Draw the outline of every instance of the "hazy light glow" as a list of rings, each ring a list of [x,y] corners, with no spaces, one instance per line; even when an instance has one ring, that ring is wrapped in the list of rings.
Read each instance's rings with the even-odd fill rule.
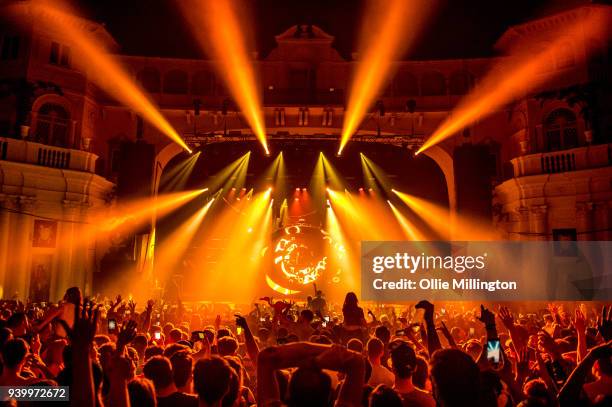
[[[484,241],[499,240],[501,237],[497,231],[492,227],[488,221],[481,219],[477,219],[464,215],[451,217],[449,209],[442,206],[419,197],[398,191],[394,189],[392,191],[413,211],[437,233],[441,239],[448,240],[480,240]]]
[[[175,228],[171,234],[167,236],[161,249],[157,251],[155,258],[155,270],[158,277],[168,277],[172,272],[173,268],[177,265],[189,246],[194,236],[201,224],[204,218],[214,201],[213,197],[207,204],[203,206],[187,219]]]
[[[114,211],[116,216],[100,215],[98,219],[94,219],[92,223],[96,224],[100,232],[109,232],[125,225],[133,228],[151,219],[153,215],[161,217],[208,190],[208,188],[203,189],[167,194],[132,201],[122,205]]]
[[[245,24],[239,17],[236,9],[231,0],[206,0],[202,1],[186,0],[177,0],[177,4],[181,7],[185,18],[189,23],[196,40],[205,54],[209,54],[217,63],[217,70],[255,135],[261,143],[267,155],[269,152],[266,137],[264,118],[262,110],[262,103],[257,83],[253,65],[246,43],[244,28]]]
[[[191,153],[191,150],[146,94],[137,86],[114,56],[107,53],[103,44],[95,37],[95,33],[88,30],[75,14],[59,1],[40,1],[32,3],[36,23],[46,27],[50,30],[58,33],[66,39],[75,48],[72,54],[72,62],[80,69],[87,73],[87,78],[121,103],[127,106],[155,127],[163,134]]]
[[[356,132],[374,101],[391,75],[393,64],[413,42],[416,34],[425,19],[425,13],[431,6],[422,0],[409,1],[403,0],[370,0],[365,14],[366,19],[361,30],[358,51],[360,57],[349,90],[348,102],[341,135],[341,142],[338,154],[342,152],[346,144]]]
[[[504,59],[497,65],[482,79],[477,87],[459,103],[452,113],[437,129],[415,154],[417,154],[459,133],[463,128],[496,111],[512,101],[554,79],[561,70],[555,70],[553,65],[554,55],[564,52],[568,42],[583,38],[598,38],[602,35],[605,25],[605,20],[594,12],[578,21],[562,25],[560,29],[551,34],[552,41],[542,50],[535,50],[528,45],[540,42],[530,34],[528,40],[529,44],[519,44],[510,57]]]
[[[418,241],[427,240],[417,229],[391,202],[387,200],[387,202],[390,207],[400,226],[407,237],[414,241]]]

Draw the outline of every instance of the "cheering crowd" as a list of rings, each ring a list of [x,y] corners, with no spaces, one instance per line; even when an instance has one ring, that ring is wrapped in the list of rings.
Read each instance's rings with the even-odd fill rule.
[[[183,304],[180,300],[169,303],[150,300],[143,305],[121,299],[84,299],[78,287],[68,289],[61,303],[24,303],[13,300],[0,302],[1,386],[69,386],[72,406],[197,406],[206,407],[255,406],[432,406],[612,406],[612,307],[601,304],[485,304],[453,303],[435,304],[424,300],[414,305],[361,307],[355,294],[348,292],[343,304],[329,304],[320,290],[304,304],[264,297],[245,310],[211,304]],[[35,405],[40,402],[5,399],[4,405]],[[46,401],[47,407],[59,402]]]

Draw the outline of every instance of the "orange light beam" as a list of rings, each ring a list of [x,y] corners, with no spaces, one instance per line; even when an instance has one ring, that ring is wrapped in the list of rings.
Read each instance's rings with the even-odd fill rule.
[[[431,7],[423,0],[412,1],[400,0],[370,0],[367,11],[363,14],[367,17],[362,27],[358,49],[360,57],[350,86],[348,102],[341,135],[341,142],[338,154],[341,154],[346,144],[357,131],[367,112],[391,73],[393,64],[414,41],[417,32],[426,17],[427,10]]]
[[[388,206],[389,205],[401,228],[408,238],[414,241],[419,241],[426,240],[424,237],[411,222],[409,222],[407,218],[387,199]]]
[[[184,204],[208,190],[207,188],[196,190],[162,195],[145,199],[137,200],[122,206],[116,211],[117,215],[109,218],[107,214],[102,214],[92,222],[96,224],[100,231],[107,232],[115,229],[127,223],[133,224],[142,222],[148,219],[156,212],[158,216],[162,217],[179,206]]]
[[[569,26],[564,25],[555,33],[550,34],[554,40],[543,50],[535,51],[529,48],[528,44],[521,44],[512,52],[510,56],[499,63],[481,80],[479,85],[459,103],[452,113],[437,129],[415,154],[418,154],[447,139],[459,133],[461,129],[494,112],[513,100],[555,78],[559,71],[544,73],[549,66],[555,53],[562,52],[567,41],[579,38],[597,38],[605,31],[605,19],[596,13],[592,13]],[[540,42],[533,38],[529,37],[529,44]]]
[[[269,154],[262,108],[262,103],[257,84],[255,72],[247,47],[244,33],[240,26],[244,25],[240,20],[230,0],[214,0],[200,1],[176,0],[183,12],[185,18],[189,23],[195,38],[204,53],[211,55],[217,61],[217,70],[240,109],[253,132],[262,145],[266,154]]]
[[[74,64],[86,74],[89,79],[118,101],[129,107],[155,127],[163,134],[168,137],[190,153],[193,152],[145,93],[135,84],[115,57],[105,52],[103,44],[95,37],[96,33],[88,30],[79,17],[62,3],[60,8],[56,5],[60,2],[44,2],[31,3],[36,23],[46,26],[50,30],[57,32],[75,46],[75,50],[72,54]],[[17,14],[19,4],[13,9]]]
[[[159,250],[159,255],[156,256],[154,268],[158,277],[162,275],[168,276],[167,271],[171,270],[179,261],[189,246],[204,218],[214,201],[213,197],[208,203],[199,209],[185,221],[176,228],[166,239]]]
[[[448,208],[444,208],[420,198],[392,189],[392,192],[398,196],[404,203],[420,217],[433,227],[433,229],[445,239],[450,238],[450,234],[453,226],[450,221],[450,212]]]

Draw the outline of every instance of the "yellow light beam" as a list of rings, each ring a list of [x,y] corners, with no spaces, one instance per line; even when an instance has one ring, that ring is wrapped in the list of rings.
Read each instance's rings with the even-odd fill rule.
[[[333,165],[322,152],[320,156],[322,164],[324,179],[327,185],[328,185],[334,190],[341,190],[345,189],[345,181],[341,175]]]
[[[345,232],[343,230],[332,206],[328,205],[326,212],[326,231],[331,239],[331,243],[326,248],[326,255],[336,261],[342,270],[342,277],[345,281],[347,290],[354,290],[356,283],[352,270],[357,269],[356,260],[358,257],[354,255],[353,251]]]
[[[132,225],[141,224],[147,220],[151,219],[151,216],[156,213],[159,216],[163,216],[201,194],[208,190],[207,188],[197,190],[161,195],[144,199],[135,200],[121,206],[114,211],[117,215],[109,217],[107,214],[102,214],[92,221],[98,226],[100,231],[105,232],[114,230],[127,224]]]
[[[401,228],[408,238],[414,241],[420,241],[427,240],[407,218],[387,199],[388,206],[389,205]]]
[[[164,172],[162,176],[162,180],[160,183],[160,190],[168,191],[175,190],[183,190],[202,151],[199,151],[192,155],[191,155],[186,159],[169,170]]]
[[[404,50],[411,46],[420,27],[423,23],[430,5],[422,0],[407,1],[403,0],[371,0],[365,13],[366,19],[361,30],[360,39],[358,47],[360,57],[349,90],[348,102],[341,135],[341,142],[338,154],[342,152],[346,144],[358,129],[373,102],[391,73],[393,62],[399,58]]]
[[[450,224],[450,216],[449,209],[432,203],[426,200],[392,189],[392,192],[398,196],[406,205],[427,223],[444,239],[449,239],[450,237],[453,225]]]
[[[72,57],[74,64],[80,69],[86,72],[89,79],[118,101],[129,107],[159,130],[163,134],[178,144],[188,152],[192,152],[188,146],[145,93],[135,84],[115,57],[105,52],[103,44],[95,37],[96,32],[88,30],[79,17],[63,3],[56,1],[40,1],[31,3],[36,23],[65,37],[75,48]],[[21,13],[19,9],[21,5],[18,4],[12,9],[19,18]]]
[[[214,201],[213,197],[208,203],[198,210],[186,220],[176,227],[164,241],[159,249],[154,261],[155,275],[163,280],[168,276],[168,272],[172,270],[178,263],[187,249],[207,213]]]
[[[331,205],[340,210],[334,211],[340,219],[341,223],[348,229],[353,230],[347,234],[352,238],[358,236],[363,240],[384,240],[386,230],[384,227],[384,222],[378,222],[382,219],[369,211],[348,193],[342,193],[328,188],[327,191]]]
[[[176,0],[182,10],[185,18],[189,23],[195,38],[204,53],[209,54],[214,58],[217,64],[217,70],[245,117],[253,132],[263,146],[265,153],[269,154],[266,137],[265,124],[262,109],[262,103],[251,58],[247,48],[244,30],[245,22],[240,20],[236,9],[230,0],[208,0],[204,1],[186,0]]]
[[[449,116],[434,132],[415,154],[418,154],[439,143],[459,133],[463,128],[500,109],[506,104],[519,97],[554,79],[563,71],[559,70],[550,71],[553,55],[564,52],[567,42],[585,38],[600,38],[606,26],[605,19],[597,13],[591,13],[570,25],[564,24],[555,32],[550,33],[552,40],[544,50],[534,50],[528,45],[542,42],[530,35],[528,39],[528,44],[519,44],[508,58],[504,59],[498,64],[482,79],[477,87],[461,101]]]
[[[239,172],[240,169],[243,164],[250,156],[250,152],[248,152],[210,177],[206,184],[210,190],[217,190],[222,188],[227,191],[227,187],[231,182],[232,177]]]

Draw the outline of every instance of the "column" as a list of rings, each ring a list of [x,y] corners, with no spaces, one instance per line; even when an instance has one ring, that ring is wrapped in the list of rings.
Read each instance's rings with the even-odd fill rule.
[[[535,205],[530,208],[530,230],[531,236],[530,240],[548,240],[548,210],[547,205]]]
[[[63,293],[68,288],[75,285],[79,280],[75,274],[81,272],[78,270],[74,270],[73,257],[73,249],[75,241],[75,221],[77,218],[79,203],[74,201],[63,200],[63,220],[59,225],[59,238],[58,253],[59,257],[55,293]]]
[[[33,215],[36,205],[36,198],[25,196],[18,196],[19,212],[16,217],[15,227],[12,233],[11,242],[15,242],[14,261],[8,275],[10,282],[6,287],[10,287],[10,291],[5,294],[9,296],[16,295],[21,299],[25,299],[28,295],[30,270],[31,266],[31,256],[33,223]]]
[[[593,210],[594,206],[592,202],[577,202],[576,205],[576,224],[577,240],[584,240],[586,241],[593,240]]]
[[[76,203],[75,214],[75,223],[73,223],[73,228],[75,235],[75,239],[72,250],[73,256],[72,267],[75,274],[73,278],[74,284],[79,286],[83,291],[84,295],[91,295],[91,274],[93,269],[91,265],[92,257],[90,253],[91,245],[91,235],[92,231],[85,222],[87,221],[87,211],[90,203]]]
[[[4,298],[8,270],[12,269],[13,265],[14,257],[9,255],[12,251],[12,247],[9,247],[10,237],[10,228],[11,218],[15,217],[15,213],[18,209],[16,198],[5,194],[0,194],[0,298]]]

